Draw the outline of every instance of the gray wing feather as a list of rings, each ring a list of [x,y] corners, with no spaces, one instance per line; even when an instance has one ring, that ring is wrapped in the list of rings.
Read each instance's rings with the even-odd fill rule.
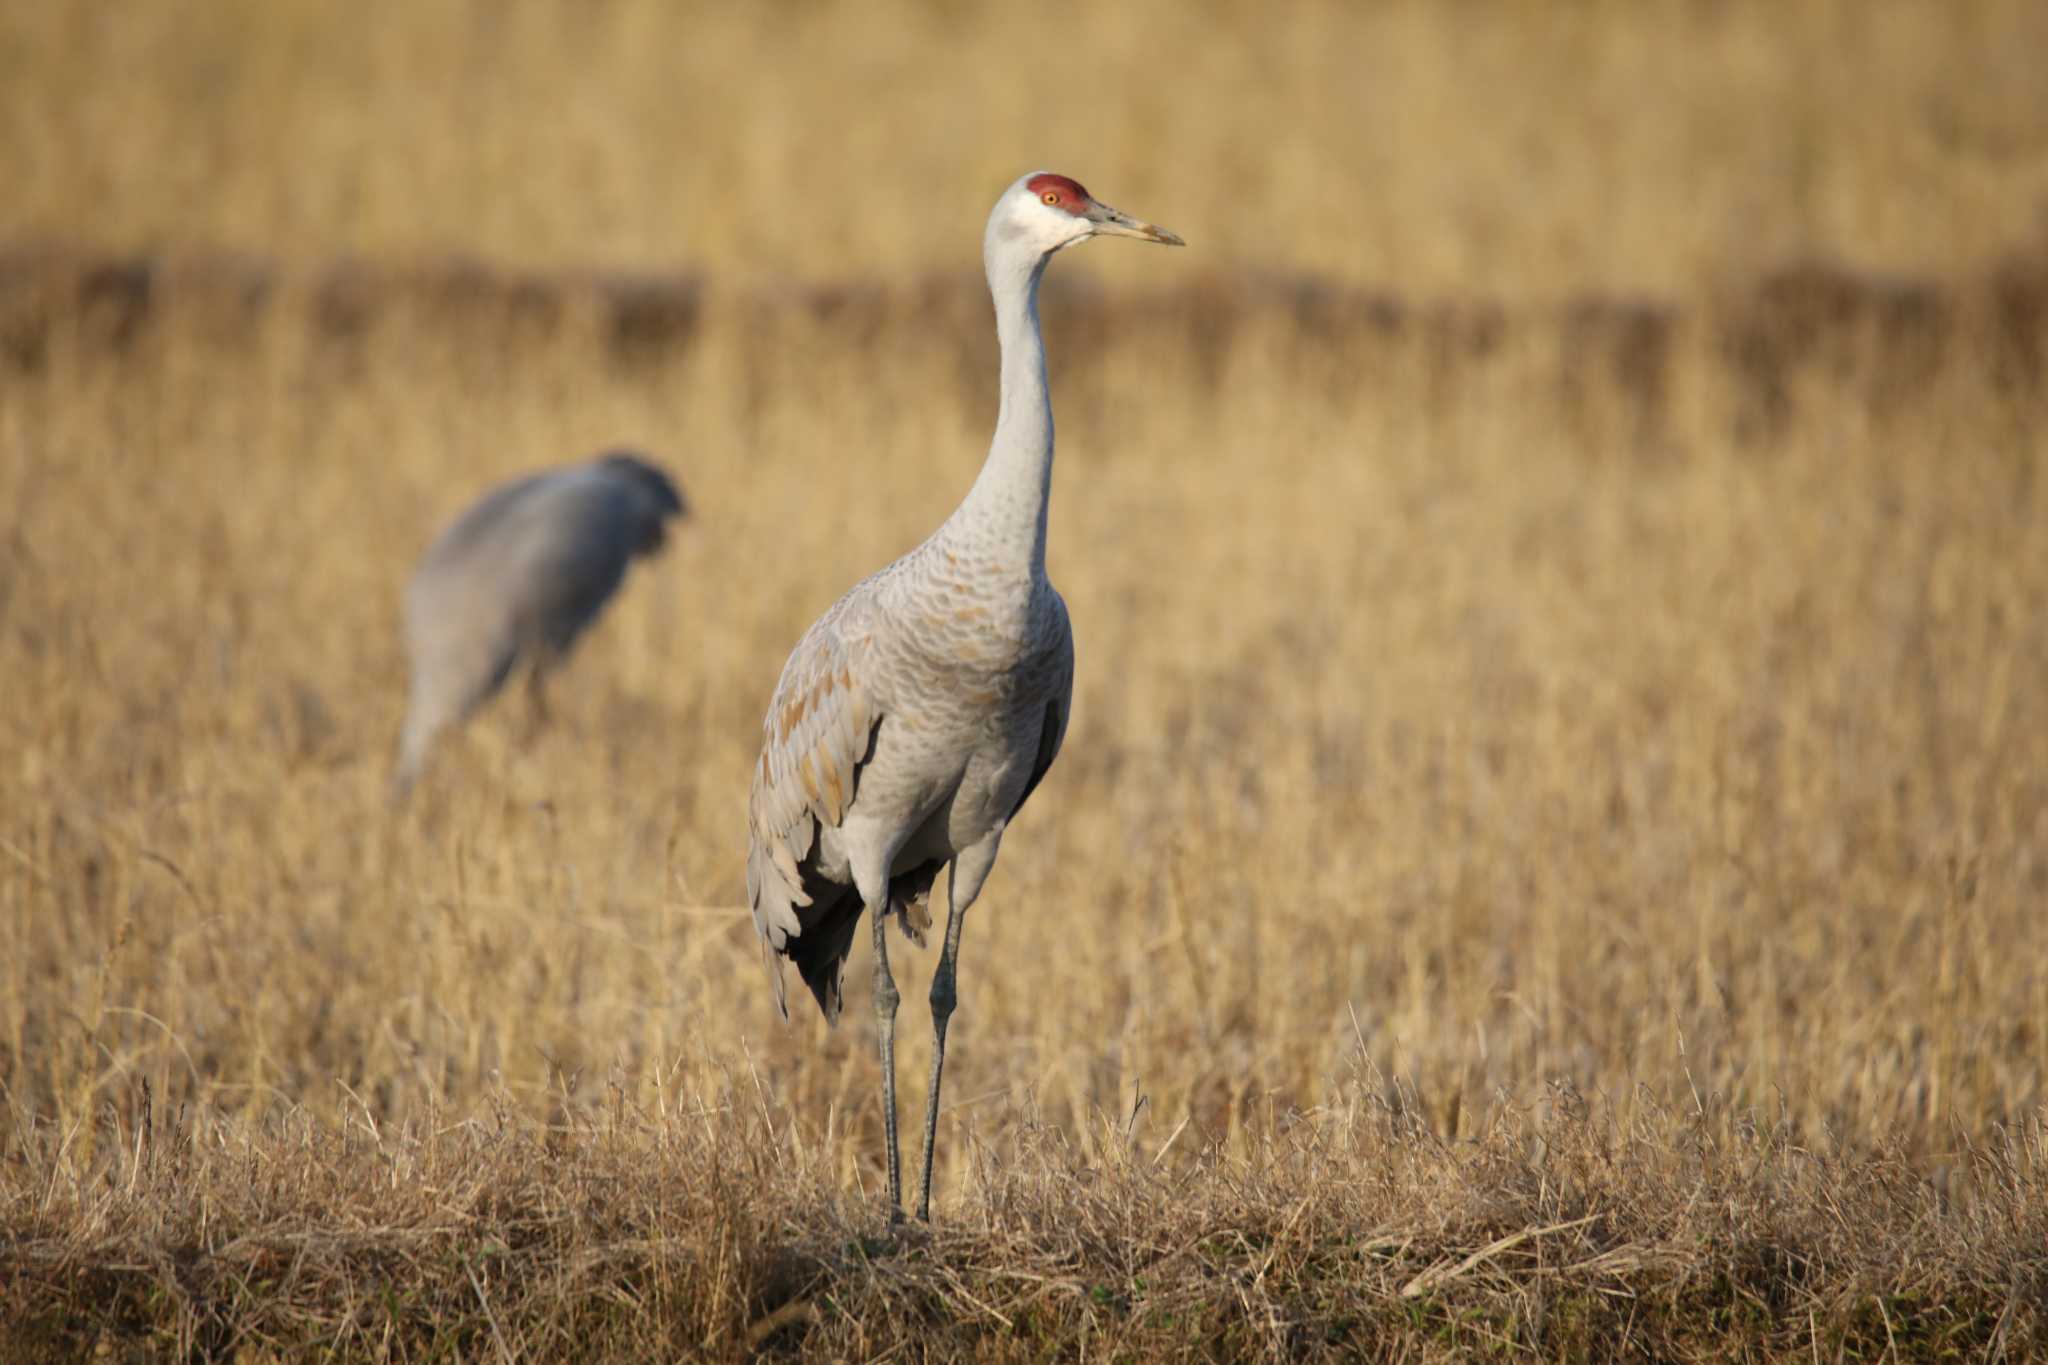
[[[1051,684],[1032,772],[1011,814],[1012,820],[1036,790],[1056,759],[1063,743],[1071,708],[1074,667],[1074,656],[1070,624],[1063,600],[1055,590],[1051,599],[1055,610],[1057,635],[1061,643],[1060,655]]]
[[[851,803],[881,715],[865,676],[868,654],[866,612],[857,590],[811,627],[788,659],[764,720],[762,750],[753,775],[749,806],[748,898],[780,1007],[787,1014],[779,957],[804,930],[799,908],[813,904],[814,881],[805,875],[824,827],[839,827]]]
[[[491,651],[542,646],[564,654],[618,588],[632,559],[660,542],[663,521],[677,512],[638,479],[603,461],[514,481],[489,493],[463,513],[428,549],[407,592],[408,619],[416,644],[431,644],[434,636],[464,634],[489,638]]]

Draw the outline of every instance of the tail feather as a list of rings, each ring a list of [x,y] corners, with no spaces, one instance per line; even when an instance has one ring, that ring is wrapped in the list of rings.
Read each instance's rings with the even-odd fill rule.
[[[843,1006],[842,980],[844,964],[851,951],[854,936],[865,907],[855,887],[812,886],[813,902],[797,911],[803,924],[801,933],[788,939],[780,952],[794,962],[828,1022],[836,1022]],[[889,883],[890,907],[903,933],[921,947],[932,921],[929,904],[932,886],[943,864],[935,861],[898,875]],[[768,949],[771,974],[780,982],[779,964],[774,961],[774,950]]]
[[[863,909],[859,893],[849,886],[839,898],[826,906],[815,901],[804,913],[805,926],[801,935],[786,942],[784,953],[794,962],[828,1022],[836,1022],[842,1008],[841,977]]]
[[[890,883],[890,907],[903,934],[920,947],[925,946],[925,936],[933,921],[929,902],[934,882],[944,863],[933,861],[896,876]]]

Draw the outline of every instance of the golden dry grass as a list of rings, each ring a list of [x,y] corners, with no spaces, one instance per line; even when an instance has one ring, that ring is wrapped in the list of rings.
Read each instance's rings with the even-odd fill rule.
[[[2042,1331],[2041,1174],[2048,983],[2036,948],[2048,873],[2047,275],[2037,235],[2048,143],[2030,6],[1809,6],[1480,7],[1075,8],[1045,25],[934,4],[681,12],[621,2],[589,11],[413,6],[353,26],[308,5],[171,7],[114,23],[58,7],[0,12],[6,118],[0,274],[0,1182],[15,1340],[56,1349],[590,1355],[784,1349],[1243,1354],[1475,1349],[1686,1355],[2021,1349]],[[740,896],[744,789],[762,707],[788,645],[834,594],[936,525],[971,479],[993,409],[993,342],[972,264],[978,214],[1009,173],[1044,160],[1191,237],[1185,256],[1103,245],[1061,263],[1045,307],[1062,441],[1050,559],[1076,621],[1080,676],[1069,743],[966,928],[933,1241],[879,1239],[876,1073],[860,951],[843,1027],[775,1019]],[[669,461],[701,515],[586,644],[537,740],[494,710],[444,750],[412,806],[382,804],[403,696],[395,595],[430,532],[487,482],[623,440]],[[904,953],[903,1089],[915,1120],[927,1056],[920,954]],[[1040,69],[1104,96],[1106,113],[1041,93]]]
[[[1133,3],[978,6],[960,0],[684,5],[648,0],[340,4],[167,0],[112,17],[87,6],[0,6],[0,240],[85,234],[119,248],[207,244],[298,256],[468,253],[531,267],[667,266],[679,259],[733,273],[849,275],[923,270],[974,239],[993,190],[1026,166],[1057,165],[1192,233],[1205,260],[1445,293],[1671,290],[1791,255],[1830,252],[1864,268],[1918,272],[1986,258],[2038,233],[2048,185],[2048,90],[2037,77],[2048,17],[2033,0],[1588,1],[1584,3]]]
[[[1951,1204],[1894,1157],[1829,1156],[1762,1128],[1725,1142],[1677,1110],[1616,1129],[1567,1098],[1549,1117],[1510,1120],[1472,1143],[1446,1144],[1351,1086],[1348,1098],[1234,1156],[1215,1150],[1168,1164],[1143,1151],[1084,1161],[1056,1129],[1032,1125],[1012,1144],[976,1152],[975,1199],[933,1228],[886,1228],[871,1201],[847,1197],[819,1144],[795,1140],[762,1091],[744,1079],[659,1115],[622,1110],[564,1132],[489,1109],[460,1123],[334,1128],[289,1115],[258,1126],[140,1125],[89,1182],[7,1186],[6,1341],[14,1357],[289,1359],[317,1350],[359,1359],[647,1359],[799,1352],[817,1358],[1361,1358],[1465,1359],[1480,1353],[1640,1359],[2025,1357],[2040,1346],[2041,1253],[2048,1225],[2039,1134],[1974,1147],[1967,1160],[1984,1181],[1968,1205]]]

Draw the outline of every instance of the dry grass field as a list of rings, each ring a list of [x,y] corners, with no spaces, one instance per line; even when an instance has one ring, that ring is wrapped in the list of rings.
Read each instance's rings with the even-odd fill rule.
[[[31,6],[0,7],[0,947],[0,1359],[625,1359],[739,1355],[1972,1358],[2048,1351],[2048,93],[2048,12],[2030,3],[1188,5],[544,4]],[[1000,185],[1041,164],[1186,234],[1186,254],[1093,247],[1058,263],[1044,305],[1061,440],[1049,558],[1074,617],[1080,672],[1069,742],[966,926],[932,1230],[887,1226],[864,943],[841,1027],[776,1017],[742,900],[745,789],[762,709],[788,646],[837,593],[936,526],[972,480],[994,412],[994,343],[974,248]],[[431,532],[489,482],[624,442],[668,462],[699,513],[585,643],[538,735],[503,705],[446,744],[408,806],[383,800],[404,697],[397,592]],[[898,952],[905,1115],[922,1114],[929,953]]]

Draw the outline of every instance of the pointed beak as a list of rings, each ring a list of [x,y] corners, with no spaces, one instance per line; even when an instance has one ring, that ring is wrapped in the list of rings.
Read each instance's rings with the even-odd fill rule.
[[[1085,215],[1093,226],[1092,235],[1121,235],[1161,244],[1177,246],[1185,245],[1184,240],[1175,233],[1150,223],[1144,222],[1099,202],[1092,202]]]

